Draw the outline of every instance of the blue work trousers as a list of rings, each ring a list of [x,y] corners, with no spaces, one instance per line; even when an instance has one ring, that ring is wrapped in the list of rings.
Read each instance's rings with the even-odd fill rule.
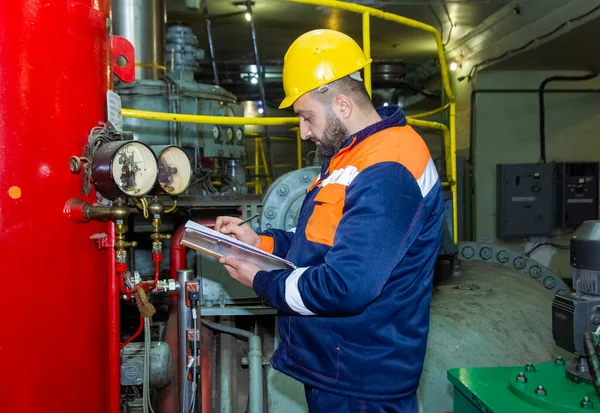
[[[337,395],[321,391],[317,389],[305,386],[305,391],[308,407],[310,413],[417,413],[418,411],[416,395],[403,399],[386,401],[371,401]]]

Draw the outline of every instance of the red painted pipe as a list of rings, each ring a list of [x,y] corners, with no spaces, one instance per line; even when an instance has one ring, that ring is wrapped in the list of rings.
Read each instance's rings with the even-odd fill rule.
[[[202,379],[201,382],[201,413],[211,413],[212,401],[212,366],[211,359],[213,335],[212,331],[208,328],[204,326],[200,326],[201,332],[201,350],[200,354],[201,374]]]
[[[108,262],[109,266],[108,277],[108,374],[108,413],[120,413],[120,307],[119,280],[116,271],[116,253],[114,249],[115,239],[115,226],[114,222],[109,222],[107,226],[108,248]]]

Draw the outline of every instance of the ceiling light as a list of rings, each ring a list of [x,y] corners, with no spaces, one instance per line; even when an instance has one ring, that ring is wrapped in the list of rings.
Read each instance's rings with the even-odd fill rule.
[[[456,62],[451,62],[449,67],[451,71],[455,71],[456,70],[458,66]]]
[[[256,84],[258,83],[258,79],[254,77],[252,77],[250,81],[251,81],[251,84]]]
[[[263,114],[264,113],[264,109],[262,108],[258,108],[258,112],[259,114]]]
[[[252,19],[252,17],[250,13],[248,12],[246,12],[245,14],[245,18],[249,23]]]

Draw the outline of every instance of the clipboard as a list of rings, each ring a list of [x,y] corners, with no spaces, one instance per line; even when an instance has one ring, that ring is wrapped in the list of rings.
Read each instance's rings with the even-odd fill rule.
[[[282,269],[296,269],[294,264],[286,260],[261,250],[260,249],[192,221],[188,221],[185,226],[185,229],[182,240],[182,245],[218,259],[224,256],[230,256],[245,261],[251,262],[257,265],[266,271]]]

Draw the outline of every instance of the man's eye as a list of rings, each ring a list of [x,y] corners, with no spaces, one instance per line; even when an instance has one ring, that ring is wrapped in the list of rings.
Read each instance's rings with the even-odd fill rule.
[[[304,119],[306,122],[310,122],[310,119],[312,118],[308,117],[304,117]]]

